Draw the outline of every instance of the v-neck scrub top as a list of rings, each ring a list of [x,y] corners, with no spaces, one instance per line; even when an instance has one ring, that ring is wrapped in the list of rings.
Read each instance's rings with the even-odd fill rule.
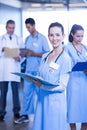
[[[74,123],[78,122],[76,123],[83,122],[83,123],[87,122],[87,115],[86,117],[87,113],[87,74],[86,74],[82,71],[75,71],[77,72],[72,72],[70,73],[70,77],[67,88],[67,119],[68,123]],[[82,62],[87,61],[87,47],[84,45],[82,45],[82,51],[81,53],[76,50],[74,46],[70,43],[66,46],[66,50],[70,56],[72,60],[72,66],[73,66],[78,62]]]

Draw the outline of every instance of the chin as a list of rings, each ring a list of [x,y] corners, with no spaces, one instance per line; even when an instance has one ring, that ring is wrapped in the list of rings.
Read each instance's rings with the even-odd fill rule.
[[[53,48],[57,48],[59,46],[53,46]]]

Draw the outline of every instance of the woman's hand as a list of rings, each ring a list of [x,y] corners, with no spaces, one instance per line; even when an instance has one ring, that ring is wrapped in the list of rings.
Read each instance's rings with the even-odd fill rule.
[[[42,84],[39,80],[33,80],[32,82],[34,83],[40,88]]]
[[[82,71],[86,74],[87,74],[87,70]]]
[[[27,76],[25,77],[32,82],[40,88],[40,87],[42,84],[39,80],[35,80]]]

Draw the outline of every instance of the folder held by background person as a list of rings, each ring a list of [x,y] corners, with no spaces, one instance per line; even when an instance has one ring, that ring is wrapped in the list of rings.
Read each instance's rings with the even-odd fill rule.
[[[82,71],[87,70],[87,62],[77,62],[73,68],[72,67],[72,71]]]
[[[5,48],[5,52],[4,50],[5,54],[5,58],[6,57],[10,58],[17,57],[19,56],[19,52],[18,48]]]

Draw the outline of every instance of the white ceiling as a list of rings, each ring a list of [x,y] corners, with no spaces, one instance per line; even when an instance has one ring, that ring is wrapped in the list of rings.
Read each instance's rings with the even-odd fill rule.
[[[0,0],[0,3],[5,4],[11,6],[18,7],[16,8],[21,8],[25,10],[26,9],[31,9],[35,10],[40,9],[45,9],[43,10],[47,9],[50,9],[55,10],[60,8],[62,9],[66,9],[70,10],[68,9],[81,8],[87,8],[87,0]]]

